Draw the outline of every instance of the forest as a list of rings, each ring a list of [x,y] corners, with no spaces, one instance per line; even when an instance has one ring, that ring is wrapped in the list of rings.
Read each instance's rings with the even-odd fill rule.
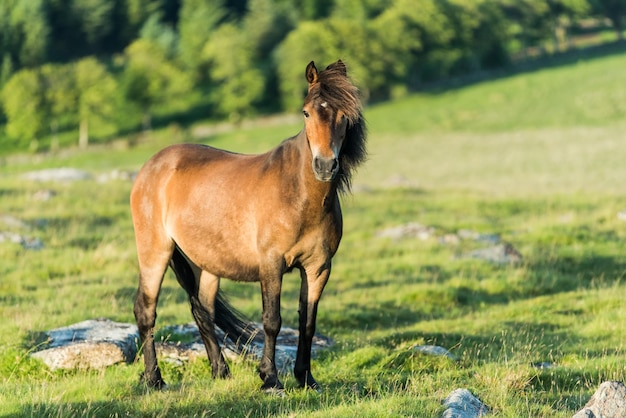
[[[190,118],[238,121],[255,115],[298,110],[305,86],[302,72],[311,59],[322,66],[342,58],[368,102],[395,98],[442,80],[506,67],[521,60],[571,49],[573,35],[601,31],[622,42],[626,0],[158,0],[2,0],[0,8],[0,152],[20,150],[41,151],[76,143],[83,148],[91,141],[105,142],[125,133],[147,130],[157,123],[182,123]]]

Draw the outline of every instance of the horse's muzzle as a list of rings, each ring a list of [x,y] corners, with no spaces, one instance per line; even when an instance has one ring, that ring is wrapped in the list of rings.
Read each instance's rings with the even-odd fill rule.
[[[333,180],[337,174],[339,170],[339,163],[337,158],[332,158],[328,159],[321,157],[317,156],[313,158],[313,169],[315,176],[317,180],[325,182],[329,182]]]

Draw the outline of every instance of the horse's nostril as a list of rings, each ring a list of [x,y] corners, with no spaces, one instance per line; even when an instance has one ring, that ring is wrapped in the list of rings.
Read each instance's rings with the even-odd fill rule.
[[[338,165],[338,160],[335,158],[327,159],[320,157],[314,157],[314,167],[316,171],[329,173],[333,172],[337,169]]]
[[[321,158],[315,157],[314,162],[314,166],[316,171],[321,172],[319,171],[323,171],[323,166]]]

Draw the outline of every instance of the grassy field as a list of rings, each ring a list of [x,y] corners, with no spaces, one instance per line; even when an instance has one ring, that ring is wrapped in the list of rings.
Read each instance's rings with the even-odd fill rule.
[[[254,363],[242,360],[232,364],[234,379],[214,382],[204,360],[178,366],[162,364],[169,391],[148,393],[137,383],[142,363],[115,366],[103,371],[51,372],[27,355],[36,332],[100,316],[131,323],[137,271],[128,202],[131,183],[123,181],[38,184],[19,179],[22,172],[47,167],[77,167],[98,175],[115,169],[137,170],[150,155],[167,144],[190,139],[186,131],[176,127],[154,132],[149,140],[132,147],[95,148],[85,152],[69,150],[54,156],[9,156],[0,163],[0,214],[23,220],[25,224],[0,228],[42,239],[45,247],[37,252],[13,243],[0,244],[0,416],[159,416],[437,417],[443,413],[442,401],[454,388],[466,387],[489,406],[497,417],[569,417],[582,407],[603,380],[626,380],[626,256],[626,223],[616,217],[625,208],[626,148],[626,53],[504,78],[438,93],[412,95],[395,102],[368,107],[366,114],[370,124],[370,159],[355,178],[355,194],[344,198],[345,235],[320,307],[317,331],[334,339],[337,344],[314,360],[314,373],[325,389],[321,394],[296,389],[293,377],[285,376],[286,396],[281,398],[260,394]],[[457,256],[482,245],[471,241],[447,246],[436,240],[379,238],[378,231],[410,222],[433,226],[438,237],[464,229],[499,235],[524,255],[521,264],[498,265]],[[300,129],[300,123],[232,131],[203,138],[205,143],[238,151],[264,151]],[[158,326],[192,321],[185,294],[168,275],[160,303]],[[233,304],[256,321],[261,317],[259,285],[223,282]],[[294,326],[297,322],[298,275],[284,278],[283,324]],[[415,344],[436,344],[447,348],[459,358],[458,362],[412,352]],[[33,198],[40,189],[53,189],[57,195],[46,202]],[[550,369],[533,367],[538,363],[551,363]]]

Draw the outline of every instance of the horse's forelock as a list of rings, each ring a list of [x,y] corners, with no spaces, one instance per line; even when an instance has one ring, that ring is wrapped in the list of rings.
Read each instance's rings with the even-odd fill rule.
[[[358,89],[344,73],[334,68],[330,68],[319,73],[317,84],[311,92],[313,95],[312,99],[316,98],[327,103],[332,108],[343,113],[351,124],[358,123],[361,116],[361,103]]]

